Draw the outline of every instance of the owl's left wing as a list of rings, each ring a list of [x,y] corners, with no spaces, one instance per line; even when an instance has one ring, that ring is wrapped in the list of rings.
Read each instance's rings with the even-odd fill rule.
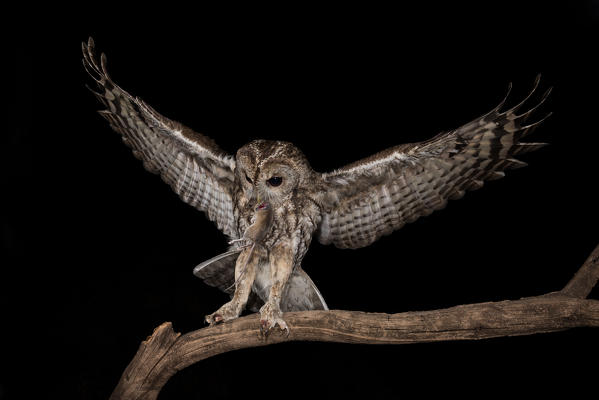
[[[548,96],[550,88],[538,104],[522,114],[515,114],[535,91],[540,80],[538,76],[534,88],[524,100],[514,107],[505,111],[500,111],[507,97],[492,111],[453,131],[440,134],[430,140],[394,147],[330,173],[321,174],[328,190],[323,197],[324,211],[317,235],[319,241],[324,244],[332,243],[341,248],[356,248],[363,247],[415,220],[445,207],[448,200],[461,198],[466,191],[481,188],[485,180],[497,179],[504,176],[503,170],[517,168],[527,165],[512,157],[543,147],[545,143],[522,143],[518,141],[546,117],[530,125],[523,125],[525,120]]]
[[[183,201],[206,213],[222,232],[231,237],[236,236],[235,219],[233,213],[234,173],[235,163],[233,157],[222,151],[211,139],[161,115],[140,99],[131,95],[114,83],[107,73],[105,56],[101,53],[100,64],[95,57],[93,40],[90,38],[87,44],[82,42],[84,67],[97,84],[100,92],[92,91],[107,109],[98,111],[122,137],[123,142],[132,149],[135,157],[142,160],[145,168],[149,171],[160,175],[163,180],[170,185]]]

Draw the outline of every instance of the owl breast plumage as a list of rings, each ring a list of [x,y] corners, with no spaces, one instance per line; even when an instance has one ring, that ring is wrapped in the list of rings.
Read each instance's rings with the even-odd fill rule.
[[[306,252],[313,233],[317,228],[320,221],[321,207],[318,197],[318,191],[314,191],[317,175],[311,168],[303,153],[291,143],[282,141],[254,140],[238,150],[236,157],[236,175],[237,181],[235,193],[233,198],[235,219],[237,227],[237,237],[241,237],[247,228],[252,222],[253,206],[258,199],[267,200],[275,206],[273,227],[264,240],[265,247],[272,247],[281,235],[296,237],[300,246],[296,255],[298,263]],[[267,182],[273,176],[281,179],[281,183],[275,187]]]
[[[140,99],[132,96],[113,82],[107,72],[105,55],[101,55],[99,63],[94,53],[94,44],[91,39],[83,44],[84,66],[96,82],[100,91],[93,91],[105,108],[100,113],[120,135],[147,170],[157,174],[187,203],[206,214],[230,240],[240,239],[255,220],[255,206],[265,201],[273,208],[273,221],[254,254],[257,271],[247,307],[254,310],[272,300],[271,286],[276,278],[272,259],[269,273],[266,266],[268,256],[284,243],[292,264],[291,274],[285,282],[281,307],[282,311],[327,308],[325,301],[313,282],[300,266],[313,237],[323,244],[333,244],[342,249],[363,247],[417,219],[445,207],[449,200],[461,198],[467,191],[481,188],[485,182],[503,177],[506,170],[525,166],[515,156],[540,148],[544,143],[520,142],[540,120],[528,125],[524,122],[549,94],[549,89],[534,106],[520,111],[532,96],[539,84],[538,77],[530,94],[519,104],[504,110],[505,99],[491,111],[459,128],[440,134],[422,142],[399,145],[331,172],[321,173],[314,171],[301,151],[290,142],[255,140],[240,148],[235,155],[227,154],[211,139],[161,115]],[[208,284],[233,294],[236,281],[235,263],[243,246],[235,244],[226,252],[195,271]]]

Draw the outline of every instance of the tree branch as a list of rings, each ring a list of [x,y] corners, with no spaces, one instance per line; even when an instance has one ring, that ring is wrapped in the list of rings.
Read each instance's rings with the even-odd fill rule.
[[[167,322],[156,328],[151,336],[142,343],[137,353],[125,371],[111,396],[111,400],[122,399],[156,399],[161,389],[176,372],[204,359],[233,350],[267,345],[289,341],[315,341],[372,344],[400,344],[455,340],[472,340],[560,331],[577,327],[599,327],[599,301],[585,299],[599,278],[599,247],[598,245],[577,273],[561,291],[540,296],[523,298],[518,300],[469,304],[438,310],[392,314],[355,312],[342,310],[294,312],[286,313],[284,318],[290,327],[290,333],[288,337],[276,331],[264,339],[260,333],[258,316],[254,314],[218,325],[201,329],[182,335],[173,331],[171,323]]]

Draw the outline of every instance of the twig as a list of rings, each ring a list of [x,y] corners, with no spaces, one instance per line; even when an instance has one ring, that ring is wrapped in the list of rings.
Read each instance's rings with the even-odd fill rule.
[[[597,246],[582,266],[564,288],[561,293],[565,295],[582,299],[587,297],[599,279],[599,246]]]

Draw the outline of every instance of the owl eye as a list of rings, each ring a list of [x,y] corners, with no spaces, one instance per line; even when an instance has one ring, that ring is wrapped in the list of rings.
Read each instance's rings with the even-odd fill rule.
[[[266,181],[271,186],[275,187],[281,185],[283,179],[281,178],[283,177],[278,177],[274,176],[276,177],[272,177]]]
[[[246,175],[245,177],[247,181],[251,184],[253,183],[251,179]]]

